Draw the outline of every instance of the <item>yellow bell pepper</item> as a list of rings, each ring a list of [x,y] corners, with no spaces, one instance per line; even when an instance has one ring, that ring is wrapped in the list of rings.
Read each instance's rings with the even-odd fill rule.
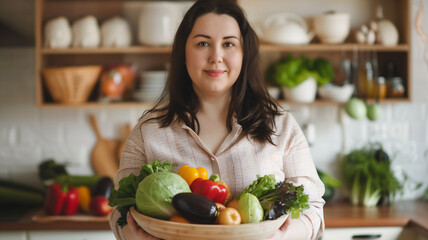
[[[79,198],[79,205],[80,209],[84,212],[89,212],[89,208],[91,199],[91,195],[90,190],[87,186],[79,186],[77,189],[78,194]]]
[[[208,174],[206,169],[202,167],[194,168],[187,165],[184,165],[179,169],[178,174],[188,183],[189,187],[193,181],[194,180],[197,178],[203,178],[204,180],[208,179]]]

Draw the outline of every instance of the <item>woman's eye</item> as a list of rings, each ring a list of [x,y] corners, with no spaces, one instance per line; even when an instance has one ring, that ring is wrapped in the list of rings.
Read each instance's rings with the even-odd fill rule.
[[[226,42],[224,45],[227,47],[233,47],[234,45],[234,44],[230,42]]]
[[[209,45],[208,44],[207,42],[199,42],[198,45],[199,46],[205,47]]]

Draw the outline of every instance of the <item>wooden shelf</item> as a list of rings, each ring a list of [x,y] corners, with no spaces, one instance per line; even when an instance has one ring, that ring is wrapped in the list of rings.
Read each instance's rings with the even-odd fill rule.
[[[158,54],[163,53],[167,54],[170,53],[171,49],[170,47],[159,47],[137,46],[130,46],[132,47],[118,48],[78,48],[56,49],[51,49],[45,48],[40,51],[44,55],[57,55],[78,54],[136,54],[153,53]]]
[[[47,89],[43,81],[42,71],[46,68],[61,66],[88,65],[98,64],[107,66],[121,62],[138,63],[139,71],[143,71],[163,68],[168,61],[168,57],[172,50],[171,46],[149,46],[135,45],[123,48],[106,48],[102,47],[89,49],[83,48],[52,49],[43,47],[44,43],[43,39],[44,25],[51,18],[63,15],[72,22],[87,14],[93,15],[101,22],[115,15],[123,16],[125,9],[126,2],[131,2],[135,0],[46,0],[35,0],[35,54],[36,59],[35,66],[36,96],[37,106],[41,108],[109,108],[150,107],[154,103],[132,102],[109,103],[91,102],[75,105],[69,105],[54,103],[48,96]],[[377,44],[371,45],[348,42],[341,44],[322,44],[317,42],[303,45],[277,45],[264,42],[260,43],[261,58],[265,67],[286,53],[301,54],[310,57],[323,57],[338,64],[343,57],[352,58],[355,52],[362,53],[362,58],[369,52],[378,52],[377,57],[382,66],[391,60],[396,64],[399,74],[402,78],[406,91],[406,97],[398,99],[383,99],[380,103],[397,103],[411,101],[412,78],[411,69],[411,15],[411,0],[394,0],[392,5],[389,0],[381,0],[381,4],[390,6],[384,10],[388,16],[396,16],[392,20],[398,28],[401,43],[396,46],[385,46]],[[283,100],[277,100],[280,105],[329,105],[334,106],[342,103],[318,99],[313,103],[295,103]],[[364,0],[368,8],[376,5],[370,0]],[[363,14],[361,21],[369,22],[369,16]],[[362,0],[352,0],[351,4]],[[368,102],[375,102],[371,98]],[[316,0],[310,1],[315,4]],[[91,100],[97,99],[94,96]]]
[[[311,52],[315,51],[319,52],[346,51],[366,51],[389,52],[405,52],[409,50],[409,46],[405,44],[400,44],[396,46],[369,45],[361,44],[354,44],[351,43],[347,44],[340,44],[334,45],[318,44],[296,45],[283,45],[261,44],[260,49],[261,52],[291,52],[289,51]],[[46,55],[91,54],[152,54],[150,53],[159,54],[169,54],[171,50],[171,47],[155,46],[130,46],[132,47],[118,48],[78,48],[56,49],[52,49],[44,48],[41,50],[41,54]]]
[[[125,108],[134,107],[149,108],[153,106],[154,102],[119,102],[113,103],[91,102],[79,104],[72,104],[50,103],[44,103],[39,105],[40,108],[104,108],[102,107],[109,108]],[[340,105],[345,103],[343,103],[331,100],[320,99],[316,99],[315,101],[310,103],[306,103],[292,102],[281,99],[276,101],[280,105],[290,105],[294,106],[303,105]],[[380,100],[380,104],[386,103],[390,103],[407,102],[411,99],[403,98],[398,99],[384,99]],[[366,103],[371,103],[375,102],[375,99],[368,99]]]
[[[366,44],[347,43],[345,44],[331,44],[333,45],[325,44],[318,44],[296,45],[281,45],[263,44],[259,47],[261,52],[273,52],[282,51],[287,52],[292,51],[311,52],[315,51],[320,52],[326,51],[330,52],[347,51],[373,51],[384,52],[382,51],[389,52],[405,52],[410,49],[408,45],[404,44],[400,44],[396,46],[371,45]]]

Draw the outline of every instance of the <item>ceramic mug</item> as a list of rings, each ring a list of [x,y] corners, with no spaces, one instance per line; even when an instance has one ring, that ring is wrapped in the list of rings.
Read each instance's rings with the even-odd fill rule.
[[[181,19],[180,10],[177,4],[170,2],[145,2],[141,9],[139,16],[138,23],[138,38],[139,42],[143,45],[168,45],[172,44],[175,33],[179,23]]]

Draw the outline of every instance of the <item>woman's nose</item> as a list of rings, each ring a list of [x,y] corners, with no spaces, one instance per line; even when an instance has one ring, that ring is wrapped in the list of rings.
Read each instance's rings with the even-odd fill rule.
[[[209,60],[210,63],[219,63],[223,62],[223,57],[222,50],[218,48],[213,48],[213,49],[210,55]]]

